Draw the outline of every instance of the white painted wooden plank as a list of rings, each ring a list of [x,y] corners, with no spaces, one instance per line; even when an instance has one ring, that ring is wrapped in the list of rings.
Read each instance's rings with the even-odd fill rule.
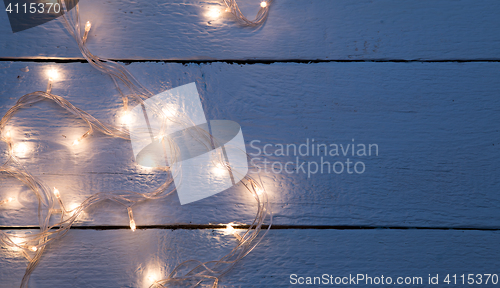
[[[361,143],[379,145],[379,155],[370,157],[328,156],[324,161],[363,161],[367,168],[363,174],[318,173],[308,178],[304,172],[289,174],[260,173],[269,194],[278,224],[473,227],[496,227],[500,225],[499,200],[499,163],[497,159],[500,136],[499,63],[350,63],[229,65],[222,63],[191,65],[156,63],[138,63],[127,66],[147,87],[157,92],[196,80],[208,119],[229,119],[241,124],[249,153],[257,152],[249,145],[252,140],[260,140],[260,149],[266,144],[291,143],[298,145],[314,138],[316,143],[338,144]],[[72,140],[85,131],[83,124],[50,103],[41,103],[19,113],[12,122],[18,140],[28,141],[37,147],[33,156],[23,159],[28,169],[51,186],[58,186],[66,203],[80,202],[93,193],[115,189],[150,191],[160,183],[162,176],[151,175],[135,167],[129,142],[95,134],[76,150],[71,146]],[[86,64],[3,63],[1,85],[6,89],[0,93],[0,111],[2,115],[23,94],[46,88],[44,70],[54,66],[65,76],[54,84],[53,93],[67,96],[68,100],[102,120],[113,121],[120,110],[120,100],[110,81]],[[161,201],[144,203],[134,208],[137,224],[206,223],[249,222],[254,216],[256,206],[248,193],[238,186],[215,196],[181,207],[176,195]],[[32,225],[36,224],[32,199],[11,181],[2,179],[2,195],[16,194],[23,201],[0,208],[0,225]],[[111,203],[105,203],[86,213],[81,225],[129,225],[125,210]],[[270,162],[296,161],[294,156],[268,156]],[[321,161],[319,156],[300,157],[300,162]],[[21,72],[28,65],[30,72]]]
[[[229,273],[221,279],[220,287],[290,287],[290,274],[306,277],[321,276],[326,273],[334,276],[347,277],[358,274],[366,274],[372,277],[390,277],[396,281],[397,277],[422,277],[425,285],[412,285],[420,287],[434,287],[428,284],[428,275],[439,275],[440,287],[447,286],[442,282],[447,274],[468,274],[498,274],[498,265],[500,233],[496,231],[473,231],[385,230],[273,230],[254,251],[245,258]],[[108,231],[72,230],[60,241],[50,246],[30,281],[32,287],[148,287],[148,275],[154,273],[166,275],[180,262],[190,259],[205,261],[220,258],[235,245],[235,239],[218,231],[206,230],[139,230],[135,232],[123,230]],[[18,253],[4,249],[0,250],[0,287],[17,287],[24,272],[26,261]],[[483,283],[480,287],[498,287],[490,284]],[[376,287],[381,285],[361,285],[363,287]]]
[[[498,20],[500,2],[493,0],[481,1],[467,0],[463,1],[443,0],[408,1],[392,0],[371,1],[289,0],[274,1],[267,21],[263,27],[258,29],[248,29],[237,26],[229,13],[223,14],[221,19],[212,22],[206,17],[207,11],[214,8],[222,8],[222,1],[215,0],[153,1],[109,1],[87,0],[81,2],[82,21],[91,20],[93,25],[88,42],[90,49],[97,55],[117,59],[320,59],[364,60],[369,59],[499,59],[500,27]],[[62,23],[56,21],[15,34],[11,32],[6,11],[0,14],[0,57],[47,57],[82,58],[74,41],[64,30]],[[246,0],[239,3],[243,12],[251,19],[256,13],[261,0]]]

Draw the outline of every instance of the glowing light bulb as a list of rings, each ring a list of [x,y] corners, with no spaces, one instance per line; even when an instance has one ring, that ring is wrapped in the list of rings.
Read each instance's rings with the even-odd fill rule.
[[[85,43],[87,39],[88,35],[89,32],[91,28],[91,24],[90,21],[87,21],[85,27],[85,31],[82,39],[83,41],[83,43]]]
[[[130,227],[133,232],[136,230],[136,225],[135,221],[133,217],[133,212],[131,208],[129,207],[127,207],[128,214],[130,221]]]
[[[7,131],[5,135],[6,138],[9,139],[10,139],[11,135],[11,132],[9,131]]]
[[[213,166],[212,171],[216,176],[221,177],[225,175],[226,175],[227,169],[225,166],[220,163],[216,163],[214,167]]]
[[[23,238],[20,238],[22,237],[18,235],[14,235],[10,236],[9,234],[9,239],[11,240],[12,244],[10,243],[8,243],[9,245],[8,249],[12,251],[18,252],[22,251],[23,242]]]
[[[6,204],[14,201],[16,199],[12,197],[11,197],[9,198],[8,198],[4,200],[0,201],[0,206],[4,204]]]
[[[32,251],[35,252],[39,249],[35,246],[33,246],[28,249]]]
[[[22,243],[23,242],[22,238],[18,237],[12,237],[11,240],[14,244],[18,245]]]
[[[240,242],[242,239],[242,238],[233,227],[231,224],[227,224],[225,230],[226,234],[230,234],[234,235]]]
[[[254,190],[256,190],[257,195],[261,195],[263,193],[263,189],[262,189],[258,187]]]
[[[121,122],[124,124],[129,124],[133,122],[134,118],[132,114],[130,112],[126,111],[122,114],[121,118]]]
[[[262,1],[260,4],[261,7],[263,8],[267,7],[267,2],[266,1]]]
[[[87,21],[85,27],[85,31],[88,32],[89,32],[91,28],[91,24],[90,21]]]
[[[178,107],[174,105],[167,105],[166,107],[162,108],[162,111],[165,117],[173,117],[175,116],[178,109]]]
[[[160,142],[162,141],[165,136],[166,135],[162,132],[159,132],[157,136],[153,137]]]
[[[75,141],[71,144],[74,146],[78,145],[80,142],[77,138],[76,140],[73,140]]]
[[[156,287],[162,285],[157,285],[151,286],[155,283],[156,283],[163,278],[162,277],[161,273],[158,268],[154,268],[156,269],[152,269],[146,274],[145,281],[148,286]]]
[[[132,218],[130,221],[130,227],[132,231],[132,232],[136,231],[136,225],[134,220]]]
[[[13,149],[14,154],[19,157],[24,157],[28,155],[29,149],[28,144],[22,142],[17,144],[16,144]]]
[[[211,19],[216,19],[220,17],[221,11],[220,9],[213,7],[215,8],[212,8],[208,11],[207,16]]]
[[[227,224],[226,227],[226,229],[225,229],[228,234],[235,234],[236,232],[236,231],[231,224]]]
[[[70,203],[72,204],[68,205],[69,212],[72,212],[81,206],[76,203]]]
[[[152,282],[156,282],[157,280],[157,279],[154,275],[150,275],[147,277],[148,281]]]
[[[60,198],[60,193],[58,189],[54,187],[54,188],[53,192],[56,198]]]
[[[48,71],[49,80],[52,81],[56,79],[57,79],[59,74],[58,74],[57,70],[53,69],[52,69]]]

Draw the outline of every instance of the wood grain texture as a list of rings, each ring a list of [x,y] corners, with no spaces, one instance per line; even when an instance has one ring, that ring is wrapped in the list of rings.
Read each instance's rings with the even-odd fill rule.
[[[431,0],[417,1],[384,0],[380,1],[282,0],[273,2],[268,21],[260,29],[248,29],[237,26],[229,13],[223,13],[220,19],[213,21],[205,16],[210,9],[222,8],[221,1],[214,0],[156,1],[109,1],[87,0],[81,2],[82,21],[92,20],[92,28],[88,43],[89,48],[96,55],[116,59],[150,59],[154,60],[175,59],[206,59],[306,59],[375,60],[412,59],[444,60],[499,59],[500,27],[498,20],[500,3],[494,0],[476,1]],[[0,57],[43,58],[47,57],[66,58],[82,58],[74,41],[65,31],[61,22],[55,21],[15,34],[11,32],[6,11],[0,14]],[[260,0],[247,0],[240,3],[240,7],[250,19],[256,14]]]
[[[367,274],[372,277],[380,276],[391,277],[422,277],[426,284],[429,275],[439,274],[442,281],[446,274],[498,273],[498,259],[500,252],[496,247],[500,239],[499,231],[466,231],[390,230],[273,230],[254,251],[237,264],[236,268],[221,279],[221,287],[290,287],[290,274],[306,277],[320,276],[325,273],[343,277],[352,274]],[[205,261],[220,258],[235,245],[235,238],[216,230],[151,230],[123,231],[70,231],[67,236],[47,249],[42,261],[30,280],[31,287],[148,287],[149,274],[166,275],[180,262],[190,259]],[[0,256],[0,288],[16,287],[24,273],[26,262],[17,252],[2,249]],[[441,281],[440,285],[415,285],[419,287],[445,287]],[[357,285],[364,287],[371,287],[376,285]],[[497,287],[491,284],[480,287]],[[10,231],[15,234],[20,231]]]
[[[499,63],[344,63],[248,65],[233,65],[221,63],[190,65],[157,63],[137,63],[127,66],[147,87],[156,92],[196,81],[208,119],[230,119],[241,124],[249,153],[256,153],[249,142],[260,139],[260,149],[266,144],[291,143],[298,145],[314,138],[316,143],[373,143],[379,145],[379,155],[370,157],[328,156],[324,161],[363,161],[367,168],[363,174],[331,173],[308,175],[299,170],[295,173],[260,173],[270,197],[277,224],[327,225],[415,226],[495,228],[500,226],[499,201],[499,163],[497,159],[500,136]],[[79,203],[89,195],[102,191],[125,189],[148,192],[161,183],[164,176],[143,171],[135,165],[129,142],[96,134],[76,149],[70,143],[85,131],[84,124],[47,101],[22,111],[10,122],[17,141],[24,141],[34,148],[22,161],[30,171],[49,185],[58,187],[66,203]],[[53,93],[63,95],[77,106],[106,121],[115,122],[120,109],[120,100],[110,81],[86,64],[2,63],[1,85],[6,88],[0,95],[0,113],[5,113],[22,94],[45,89],[46,69],[57,66],[63,77],[54,84]],[[176,195],[160,201],[141,204],[134,208],[138,225],[185,223],[201,224],[239,222],[248,223],[254,217],[256,207],[250,195],[238,185],[217,195],[188,205],[180,206]],[[0,225],[35,225],[34,203],[28,192],[13,181],[3,177],[0,194],[15,195],[21,200],[0,209]],[[104,203],[82,216],[81,225],[129,225],[124,209],[111,203]],[[266,160],[283,164],[296,158],[271,155]],[[319,156],[300,157],[299,163],[320,162]],[[21,72],[27,65],[30,72]]]

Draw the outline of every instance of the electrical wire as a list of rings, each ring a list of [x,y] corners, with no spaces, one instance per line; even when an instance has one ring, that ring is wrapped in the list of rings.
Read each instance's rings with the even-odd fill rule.
[[[28,288],[30,276],[40,262],[46,247],[64,236],[82,213],[92,206],[108,199],[124,206],[127,211],[132,232],[137,228],[133,215],[132,207],[139,202],[150,201],[166,197],[176,191],[173,187],[173,180],[177,175],[170,175],[164,183],[152,191],[146,193],[124,190],[99,192],[89,197],[77,207],[68,212],[61,198],[61,192],[55,188],[53,190],[26,170],[13,152],[14,143],[9,131],[6,131],[6,125],[17,111],[42,101],[50,100],[75,116],[85,121],[89,128],[81,137],[75,140],[74,146],[90,135],[97,132],[109,136],[129,140],[131,135],[121,127],[99,121],[90,114],[75,106],[62,97],[52,94],[52,79],[49,79],[46,92],[40,91],[24,95],[7,112],[0,121],[0,140],[7,143],[9,154],[8,160],[0,167],[0,173],[16,178],[30,189],[36,197],[38,203],[37,210],[40,232],[28,235],[15,237],[0,230],[0,243],[20,251],[29,262],[20,286],[22,288]],[[226,255],[216,260],[205,262],[194,260],[185,261],[176,266],[166,278],[153,283],[150,287],[166,287],[171,284],[193,287],[208,283],[213,287],[217,287],[221,277],[228,273],[236,263],[246,256],[260,243],[271,227],[272,223],[272,213],[267,194],[261,180],[258,181],[246,174],[240,182],[254,197],[257,203],[257,211],[253,222],[243,234],[239,235],[231,225],[227,225],[238,240],[238,245]],[[92,54],[86,44],[91,25],[87,22],[82,36],[79,15],[79,5],[68,11],[64,1],[58,0],[64,12],[62,16],[64,26],[76,41],[83,56],[97,70],[110,76],[122,98],[124,109],[128,110],[129,98],[146,109],[144,101],[154,95],[146,88],[121,64]],[[262,25],[267,18],[271,0],[263,1],[255,20],[249,20],[241,13],[235,0],[222,0],[241,25],[248,26]],[[148,103],[148,109],[154,113],[185,127],[194,127],[194,123],[185,115],[174,117],[167,115],[154,103]],[[193,129],[198,141],[205,144],[207,151],[213,148],[215,139],[204,129]],[[216,160],[226,169],[235,174],[220,152]],[[179,150],[172,140],[162,141],[174,152]],[[164,135],[166,120],[164,120],[159,131],[154,131],[155,135]],[[60,213],[60,219],[58,223],[51,225],[49,220]],[[10,198],[0,202],[0,207],[14,200]],[[161,171],[170,171],[169,167],[156,167]],[[269,222],[268,227],[263,231],[263,225],[267,218]],[[123,93],[126,88],[130,93]]]

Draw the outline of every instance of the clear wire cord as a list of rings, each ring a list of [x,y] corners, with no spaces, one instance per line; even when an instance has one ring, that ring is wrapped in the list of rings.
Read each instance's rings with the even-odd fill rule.
[[[261,6],[254,20],[250,20],[246,18],[239,8],[236,0],[223,0],[225,4],[229,10],[235,17],[236,21],[241,25],[246,26],[253,26],[253,27],[262,25],[266,20],[268,16],[269,10],[273,0],[269,0],[261,2]]]
[[[46,92],[39,91],[24,95],[7,112],[0,120],[0,140],[6,143],[9,157],[0,168],[0,174],[15,178],[29,188],[36,197],[38,203],[37,212],[40,232],[23,236],[16,236],[0,231],[0,243],[21,252],[29,262],[20,286],[22,288],[28,288],[30,276],[40,262],[47,245],[57,245],[56,240],[60,239],[67,233],[83,211],[105,200],[109,200],[121,204],[128,213],[131,230],[137,229],[131,208],[136,204],[145,201],[152,201],[166,197],[174,193],[173,179],[177,176],[169,173],[165,182],[151,191],[145,193],[125,190],[103,191],[90,196],[77,207],[71,210],[67,210],[61,198],[61,192],[55,188],[53,190],[26,170],[13,152],[14,142],[10,134],[6,129],[8,123],[19,109],[25,109],[41,101],[52,101],[76,117],[83,120],[88,126],[88,130],[75,142],[82,141],[91,134],[99,134],[129,140],[131,134],[124,128],[100,121],[80,108],[76,107],[63,97],[52,94],[52,83],[49,79]],[[203,262],[196,260],[188,260],[177,265],[166,278],[153,283],[150,287],[182,286],[186,287],[207,286],[217,287],[220,279],[234,267],[236,263],[251,252],[260,243],[271,227],[272,223],[272,213],[267,194],[261,181],[246,175],[240,183],[255,198],[257,205],[256,217],[243,234],[237,234],[237,246],[226,255],[213,261]],[[154,95],[138,81],[123,65],[92,54],[86,46],[90,25],[89,21],[83,28],[80,24],[78,4],[68,12],[65,1],[58,0],[64,12],[62,20],[68,32],[74,37],[83,56],[97,70],[110,76],[121,96],[125,111],[128,110],[129,98],[137,104],[145,107],[145,100]],[[255,20],[249,20],[241,13],[235,0],[222,0],[241,25],[250,26],[262,25],[266,20],[272,0],[267,1],[261,7]],[[164,120],[159,131],[154,131],[155,134],[164,135],[166,122],[168,120],[187,128],[195,126],[187,115],[168,116],[154,103],[148,103],[148,110],[163,116]],[[215,139],[204,129],[193,129],[196,139],[207,147],[207,151],[213,148]],[[171,151],[179,151],[174,142],[165,139],[164,145],[169,145]],[[220,164],[227,169],[232,169],[224,160],[223,156],[219,155]],[[0,202],[0,209],[11,200],[7,199]],[[160,171],[170,171],[169,167],[156,167]],[[57,220],[55,224],[50,223],[55,216]]]

